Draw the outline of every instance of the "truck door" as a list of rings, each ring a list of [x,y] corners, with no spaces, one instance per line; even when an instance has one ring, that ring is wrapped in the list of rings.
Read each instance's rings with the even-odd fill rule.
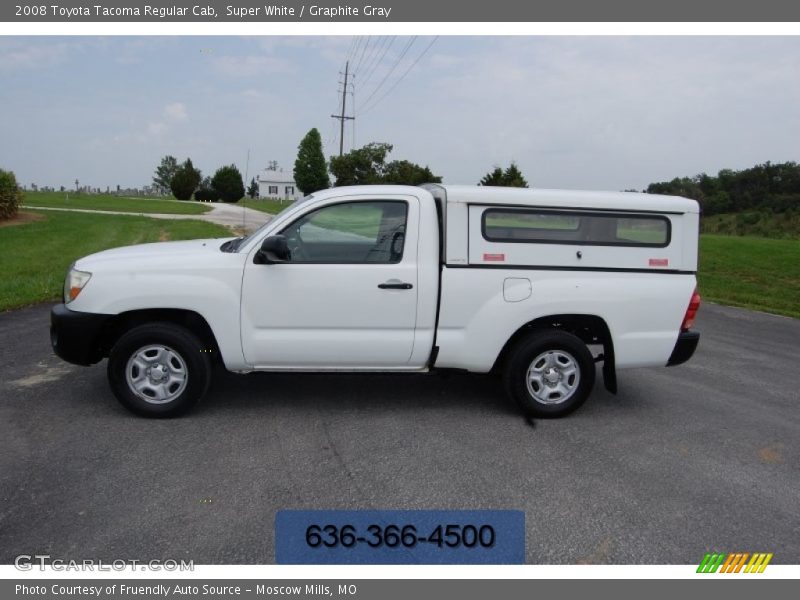
[[[241,330],[244,354],[247,362],[257,368],[403,368],[408,364],[413,349],[417,307],[417,240],[420,213],[419,200],[413,197],[350,198],[337,200],[304,213],[279,232],[287,238],[291,254],[289,262],[277,264],[256,264],[254,251],[250,251],[244,272],[241,307]]]

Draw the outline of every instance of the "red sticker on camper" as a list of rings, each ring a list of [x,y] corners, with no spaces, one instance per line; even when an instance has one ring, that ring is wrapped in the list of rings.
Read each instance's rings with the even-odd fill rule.
[[[483,253],[483,261],[505,261],[505,253]]]
[[[668,259],[664,258],[649,258],[649,266],[654,267],[668,267],[669,263]]]

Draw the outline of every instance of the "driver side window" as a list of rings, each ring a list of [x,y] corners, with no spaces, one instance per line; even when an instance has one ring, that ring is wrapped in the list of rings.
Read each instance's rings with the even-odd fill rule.
[[[405,201],[367,201],[336,204],[324,207],[305,215],[280,232],[286,237],[291,254],[290,263],[321,263],[374,264],[397,263],[402,259],[408,206]]]

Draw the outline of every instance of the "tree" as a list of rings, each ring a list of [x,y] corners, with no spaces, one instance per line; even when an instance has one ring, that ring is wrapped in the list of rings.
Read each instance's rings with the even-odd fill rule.
[[[13,218],[17,215],[18,208],[22,201],[22,192],[19,187],[17,181],[13,172],[0,169],[0,220]]]
[[[481,179],[478,185],[485,186],[518,187],[527,188],[528,184],[515,162],[512,162],[504,171],[501,167],[497,166],[490,172]]]
[[[204,177],[194,194],[195,200],[203,202],[213,202],[218,200],[211,186],[211,179],[208,177]]]
[[[214,175],[211,181],[211,187],[214,192],[216,197],[226,202],[236,202],[244,196],[245,190],[242,175],[236,166],[232,164],[231,165],[220,167]]]
[[[381,183],[383,171],[387,154],[394,148],[391,144],[373,142],[341,156],[332,157],[330,161],[330,171],[336,178],[335,186],[352,185],[364,185]]]
[[[178,164],[177,160],[174,156],[169,155],[162,157],[160,165],[156,169],[153,178],[153,184],[163,193],[171,189],[171,181],[178,169]]]
[[[255,179],[256,178],[252,178],[247,190],[247,194],[251,199],[255,199],[258,195],[259,190],[258,185]]]
[[[527,188],[528,184],[515,162],[512,161],[508,168],[503,172],[504,184],[507,187],[514,187]]]
[[[202,179],[201,171],[194,168],[190,158],[186,158],[188,159],[181,165],[178,168],[170,181],[170,188],[174,196],[179,200],[189,200],[194,192],[198,187]]]
[[[398,184],[415,185],[432,182],[441,182],[441,177],[434,175],[428,167],[423,167],[405,160],[386,163],[386,158],[393,148],[392,144],[382,143],[370,143],[361,148],[352,151],[339,157],[332,157],[330,163],[330,170],[336,178],[335,186],[350,185],[361,185],[389,183]]]
[[[294,165],[294,179],[297,186],[303,193],[307,195],[330,187],[330,181],[327,170],[327,164],[323,153],[321,136],[317,128],[312,128],[304,137],[299,144],[297,158]]]
[[[700,203],[704,215],[709,216],[720,213],[738,213],[756,211],[783,213],[800,207],[800,166],[795,162],[773,163],[769,162],[739,171],[728,169],[720,170],[716,176],[703,173],[690,177],[677,177],[669,181],[653,182],[648,187],[646,192],[682,196],[696,200]]]
[[[494,168],[494,170],[490,172],[481,179],[478,185],[485,186],[504,186],[503,170],[499,166]]]
[[[431,170],[427,166],[423,167],[405,160],[391,162],[386,165],[384,171],[382,178],[382,182],[387,184],[410,185],[414,186],[426,183],[441,183],[442,178],[433,174]]]

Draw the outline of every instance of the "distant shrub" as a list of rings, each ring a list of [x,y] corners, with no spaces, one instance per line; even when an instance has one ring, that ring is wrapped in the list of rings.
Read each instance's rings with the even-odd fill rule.
[[[195,191],[194,196],[194,200],[202,202],[216,202],[218,199],[214,191],[209,187],[200,187]]]
[[[187,158],[185,162],[178,167],[170,182],[170,189],[177,200],[189,200],[194,192],[200,184],[202,179],[201,172],[193,167],[191,160]]]
[[[15,176],[13,172],[0,169],[0,219],[9,219],[15,217],[22,200],[22,193],[17,183]]]
[[[236,202],[244,196],[245,192],[244,183],[240,172],[236,166],[232,165],[220,167],[216,172],[211,181],[211,187],[215,193],[216,197],[226,202]]]
[[[211,185],[211,177],[204,177],[201,181],[194,193],[194,200],[202,202],[215,202],[219,200]]]

